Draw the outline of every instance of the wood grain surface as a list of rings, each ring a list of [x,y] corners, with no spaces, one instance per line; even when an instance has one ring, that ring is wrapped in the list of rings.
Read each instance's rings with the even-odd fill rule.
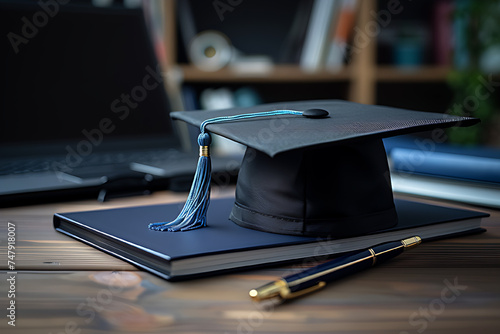
[[[342,281],[330,284],[322,290],[285,304],[255,304],[248,299],[248,290],[278,277],[286,270],[270,269],[182,282],[170,283],[145,272],[108,272],[104,271],[52,272],[25,272],[18,275],[18,295],[16,299],[18,306],[16,333],[76,333],[79,328],[82,333],[121,333],[125,332],[154,333],[343,333],[420,333],[426,330],[430,333],[498,333],[500,304],[499,269],[437,268],[430,270],[419,268],[397,268],[386,266],[364,272]],[[1,332],[14,333],[3,319],[0,323]],[[451,285],[456,291],[448,290]]]
[[[0,209],[0,265],[3,270],[0,288],[0,333],[3,333],[243,333],[499,333],[500,323],[500,211],[448,203],[446,205],[489,212],[492,216],[484,220],[486,233],[426,243],[385,264],[335,283],[328,284],[324,289],[284,304],[252,302],[248,296],[249,290],[288,274],[295,273],[318,262],[304,261],[295,265],[271,267],[181,282],[168,282],[54,231],[52,225],[52,215],[56,212],[76,211],[183,201],[185,194],[160,193],[149,196],[121,199],[102,204],[92,201],[57,203]],[[15,328],[7,324],[6,311],[8,287],[7,280],[6,227],[9,221],[16,224],[16,295],[17,315]],[[232,189],[214,194],[218,196],[231,195]],[[417,199],[424,202],[439,203],[431,200]]]

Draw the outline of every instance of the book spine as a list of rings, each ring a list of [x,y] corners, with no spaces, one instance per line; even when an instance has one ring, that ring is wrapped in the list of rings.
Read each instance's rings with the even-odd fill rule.
[[[286,38],[280,58],[280,63],[289,63],[298,64],[300,61],[302,51],[304,44],[308,25],[311,17],[311,13],[313,5],[313,1],[309,0],[301,0],[299,3],[290,29]]]
[[[440,0],[434,4],[433,26],[434,32],[433,36],[434,47],[433,45],[435,62],[438,65],[446,66],[451,65],[452,49],[453,49],[452,36],[453,36],[452,27],[453,3],[449,0]]]
[[[332,24],[330,31],[330,37],[329,44],[327,47],[327,54],[325,62],[325,68],[332,70],[336,70],[341,68],[346,60],[347,44],[351,35],[355,23],[357,3],[357,0],[342,0],[338,16]]]
[[[453,64],[457,70],[461,70],[466,69],[469,65],[470,57],[466,41],[468,40],[467,36],[467,28],[469,24],[468,18],[463,15],[458,15],[453,21],[452,29],[453,31]],[[455,6],[458,11],[464,11],[469,5],[469,0],[456,0]]]
[[[301,68],[306,71],[317,71],[321,66],[328,34],[330,26],[337,2],[334,0],[315,0],[313,7],[303,48],[300,63]]]

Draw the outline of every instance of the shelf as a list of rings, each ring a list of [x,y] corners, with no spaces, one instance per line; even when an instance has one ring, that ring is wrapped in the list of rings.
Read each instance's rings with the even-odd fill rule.
[[[442,82],[446,81],[448,75],[451,69],[445,66],[421,66],[413,68],[405,68],[393,66],[378,66],[375,70],[375,77],[378,82],[431,82],[435,81]]]
[[[201,70],[191,65],[180,65],[179,68],[182,74],[183,82],[223,82],[227,83],[236,82],[246,82],[244,83],[261,82],[325,82],[348,81],[352,79],[352,73],[348,67],[335,72],[325,70],[316,72],[306,72],[296,65],[279,65],[272,67],[265,71],[255,72],[248,71],[244,72],[238,71],[229,67],[216,71],[210,72]],[[380,82],[444,82],[447,76],[450,71],[450,67],[440,66],[425,66],[413,68],[403,68],[392,66],[377,66],[375,69],[375,81]]]
[[[258,82],[262,83],[267,82],[321,82],[348,81],[350,78],[350,72],[348,67],[335,72],[327,71],[309,72],[303,71],[298,65],[277,65],[263,71],[239,71],[229,67],[224,68],[220,70],[211,72],[201,70],[191,65],[180,65],[179,68],[184,82],[243,82],[247,83]]]

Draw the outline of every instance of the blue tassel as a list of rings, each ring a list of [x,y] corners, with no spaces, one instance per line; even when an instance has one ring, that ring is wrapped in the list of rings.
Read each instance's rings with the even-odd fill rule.
[[[211,159],[208,152],[211,141],[210,133],[201,133],[198,138],[198,143],[200,146],[200,155],[196,171],[189,195],[185,204],[182,210],[176,219],[170,222],[165,222],[151,223],[148,227],[153,230],[174,232],[179,231],[185,231],[199,228],[207,225],[206,216],[210,200],[211,163]]]
[[[232,116],[225,116],[209,119],[203,122],[200,127],[201,133],[198,138],[198,143],[200,146],[200,155],[196,171],[189,195],[183,208],[177,218],[170,222],[157,222],[149,224],[148,227],[153,230],[174,232],[181,231],[186,231],[207,226],[207,212],[210,201],[211,161],[209,154],[209,147],[211,143],[211,138],[209,134],[205,132],[205,127],[210,124],[261,117],[287,114],[292,115],[302,115],[302,112],[290,110],[277,110],[273,111],[244,114]]]

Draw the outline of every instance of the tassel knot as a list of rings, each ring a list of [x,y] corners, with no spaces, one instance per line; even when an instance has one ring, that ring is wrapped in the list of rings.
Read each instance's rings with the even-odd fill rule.
[[[209,133],[203,132],[198,137],[198,142],[199,146],[210,146],[211,142],[211,137]]]

